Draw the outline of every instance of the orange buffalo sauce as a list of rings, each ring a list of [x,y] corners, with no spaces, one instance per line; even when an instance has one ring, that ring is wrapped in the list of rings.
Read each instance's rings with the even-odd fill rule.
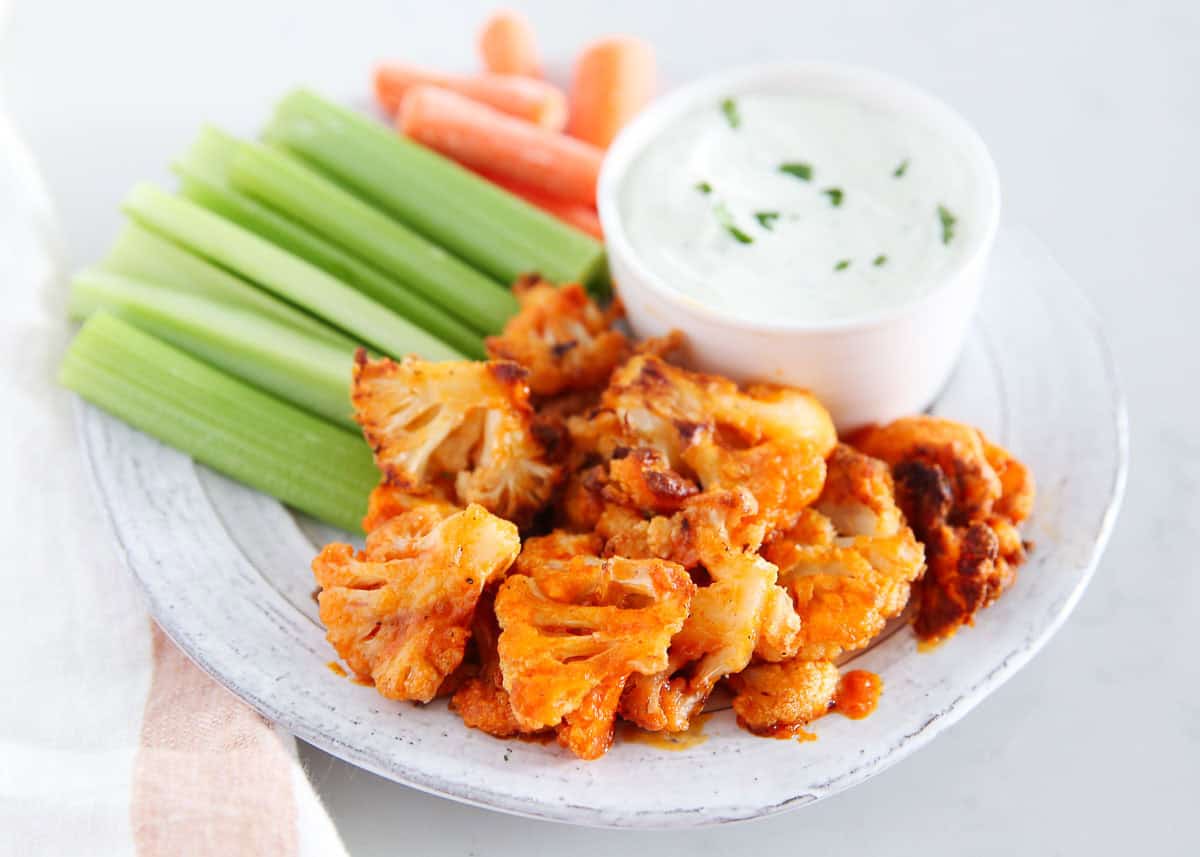
[[[814,733],[805,730],[806,723],[779,723],[763,729],[750,729],[739,717],[738,722],[740,726],[758,736],[783,740],[790,740],[794,739],[801,743],[817,740],[818,736]]]
[[[645,731],[627,722],[622,721],[620,737],[622,741],[645,744],[667,751],[676,752],[685,750],[705,742],[708,736],[704,735],[704,725],[712,714],[699,714],[691,719],[691,723],[686,731],[677,733]]]
[[[326,664],[329,670],[339,676],[346,677],[347,673],[338,661],[331,661]]]
[[[865,670],[854,670],[845,674],[840,680],[834,703],[833,710],[851,719],[862,719],[871,714],[877,706],[883,687],[882,679],[876,674]]]

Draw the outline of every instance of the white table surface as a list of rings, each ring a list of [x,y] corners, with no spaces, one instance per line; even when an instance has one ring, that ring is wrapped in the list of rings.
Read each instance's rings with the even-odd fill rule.
[[[1004,2],[731,2],[727,3],[610,2],[527,4],[548,53],[561,60],[590,35],[634,32],[654,42],[668,83],[750,60],[794,58],[834,59],[874,65],[911,79],[944,97],[972,120],[992,148],[1002,176],[1007,219],[1030,226],[1100,305],[1132,412],[1133,462],[1124,512],[1093,584],[1064,630],[1030,666],[935,743],[860,788],[778,819],[690,833],[597,832],[511,818],[434,798],[378,779],[310,749],[305,757],[352,854],[641,854],[1060,854],[1200,854],[1196,807],[1200,792],[1200,566],[1194,541],[1200,530],[1200,442],[1196,385],[1200,358],[1200,3],[1024,0]],[[260,125],[269,101],[299,81],[340,96],[365,94],[371,62],[389,56],[456,68],[473,64],[473,32],[490,3],[169,2],[18,0],[5,52],[7,99],[43,169],[58,205],[72,264],[96,259],[116,231],[118,199],[138,179],[167,179],[167,164],[206,119],[246,133]]]

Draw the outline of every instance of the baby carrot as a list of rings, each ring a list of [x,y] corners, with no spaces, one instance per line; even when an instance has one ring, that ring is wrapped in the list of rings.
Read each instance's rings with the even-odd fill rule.
[[[570,119],[567,133],[605,149],[626,122],[653,97],[655,85],[655,62],[652,48],[642,40],[627,36],[613,36],[592,42],[582,53],[576,63],[571,91]]]
[[[541,77],[541,70],[533,30],[526,17],[512,10],[500,10],[489,17],[480,33],[478,46],[485,70],[495,73]]]
[[[594,206],[596,201],[596,185],[603,155],[601,150],[589,144],[511,117],[448,90],[423,85],[410,88],[404,98],[397,121],[398,128],[410,138],[472,169],[485,171],[505,179],[568,201]]]
[[[543,80],[515,75],[487,74],[473,76],[442,74],[410,65],[390,63],[381,65],[375,71],[375,91],[378,103],[390,115],[395,115],[406,92],[415,85],[429,84],[453,91],[505,113],[531,122],[554,131],[561,131],[565,125],[567,116],[566,97],[561,89]]]
[[[562,200],[491,174],[480,172],[479,175],[529,203],[556,217],[560,220],[598,239],[603,240],[603,234],[599,218],[594,208],[577,203]]]

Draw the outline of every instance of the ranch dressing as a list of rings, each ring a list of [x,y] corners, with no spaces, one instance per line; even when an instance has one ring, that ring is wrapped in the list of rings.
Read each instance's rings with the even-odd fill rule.
[[[626,230],[642,262],[673,288],[718,311],[753,321],[819,322],[860,317],[908,303],[934,287],[943,271],[957,262],[972,224],[960,218],[968,210],[969,174],[965,158],[951,144],[907,115],[851,98],[811,93],[782,94],[758,93],[726,98],[682,117],[639,154],[620,190],[619,203]]]

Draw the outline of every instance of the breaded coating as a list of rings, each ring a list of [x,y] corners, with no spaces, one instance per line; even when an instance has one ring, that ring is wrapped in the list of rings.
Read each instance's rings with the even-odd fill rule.
[[[436,521],[419,540],[399,517],[393,519],[399,540],[380,538],[370,556],[338,542],[326,546],[311,565],[321,591],[318,597],[320,618],[327,628],[327,639],[358,676],[372,680],[379,692],[388,698],[426,702],[435,697],[441,684],[462,662],[476,603],[487,582],[504,575],[521,549],[516,526],[475,505]],[[420,508],[410,513],[428,524],[438,518],[440,511],[428,515]]]
[[[884,627],[886,620],[902,612],[910,593],[910,585],[923,571],[923,552],[895,503],[892,480],[886,464],[840,444],[829,458],[826,485],[814,508],[806,509],[797,525],[765,546],[764,555],[779,566],[779,583],[790,591],[801,622],[798,656],[804,660],[831,659],[867,645]]]
[[[558,725],[566,715],[576,710],[598,685],[636,673],[653,673],[666,667],[669,641],[683,625],[695,587],[685,569],[671,562],[577,555],[568,560],[528,561],[520,567],[525,573],[511,575],[497,592],[495,608],[500,627],[499,652],[504,683],[518,722],[526,729],[535,730]],[[536,556],[541,539],[528,539]]]
[[[831,662],[794,659],[783,663],[755,665],[730,678],[727,683],[735,693],[732,704],[741,724],[750,731],[769,734],[775,729],[806,724],[828,713],[838,691],[839,671]]]
[[[508,321],[501,335],[487,338],[485,345],[491,359],[516,362],[529,370],[528,381],[532,393],[538,397],[554,396],[566,392],[587,390],[603,386],[615,367],[624,360],[630,350],[626,336],[611,326],[621,314],[620,302],[614,302],[607,311],[600,310],[579,284],[569,284],[559,287],[542,280],[536,274],[520,278],[512,289],[520,304],[520,311]]]
[[[1025,548],[1015,527],[1031,513],[1035,489],[1029,470],[1006,451],[992,443],[976,428],[942,418],[923,416],[900,419],[884,427],[873,427],[857,433],[853,441],[858,448],[889,463],[894,476],[898,503],[926,548],[928,571],[919,587],[915,630],[924,639],[941,639],[952,635],[964,624],[972,624],[977,611],[990,604],[1015,580],[1017,567],[1025,559]]]
[[[476,503],[505,518],[523,523],[550,498],[559,476],[559,468],[546,460],[545,450],[532,431],[532,413],[524,369],[512,363],[444,362],[434,363],[410,357],[398,364],[387,358],[370,361],[360,349],[356,359],[352,391],[355,415],[388,483],[420,493],[438,490],[463,504]]]

